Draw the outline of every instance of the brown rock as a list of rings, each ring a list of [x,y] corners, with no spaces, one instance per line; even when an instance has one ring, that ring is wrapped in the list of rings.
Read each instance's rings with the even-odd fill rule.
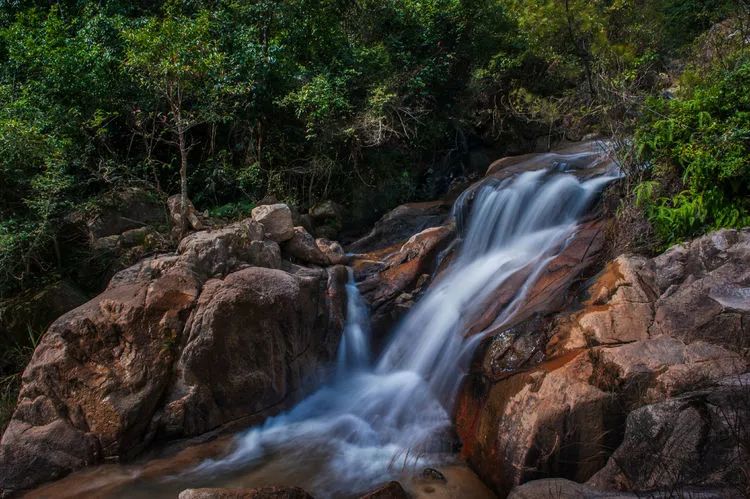
[[[750,248],[750,231],[720,231],[676,247],[653,259],[623,255],[613,261],[590,283],[583,303],[567,305],[573,310],[551,317],[526,320],[516,328],[500,332],[488,345],[483,361],[463,389],[456,412],[457,428],[464,445],[463,451],[479,474],[503,495],[523,482],[546,476],[558,476],[579,481],[588,480],[603,464],[603,459],[620,444],[617,437],[629,412],[634,419],[644,405],[671,413],[649,423],[629,424],[635,433],[639,427],[654,427],[655,433],[642,439],[656,446],[645,452],[625,442],[607,467],[632,458],[633,467],[643,461],[639,455],[678,455],[669,425],[683,417],[696,432],[684,442],[693,462],[701,461],[690,439],[713,431],[695,418],[707,415],[694,398],[681,410],[679,394],[714,383],[728,376],[738,376],[748,371],[746,352],[750,337],[750,314],[746,302]],[[680,466],[670,470],[686,474],[714,490],[722,484],[713,470]],[[609,470],[606,480],[594,483],[600,489],[632,490],[622,477]],[[713,469],[732,469],[732,458],[718,449]],[[637,491],[670,486],[666,482],[647,481],[641,473]],[[530,371],[518,371],[532,368],[543,350],[549,359]],[[530,306],[524,308],[545,311],[543,304]],[[545,348],[539,345],[550,337]]]
[[[396,248],[390,248],[388,254],[382,255],[378,253],[355,256],[354,261],[355,275],[361,278],[369,273],[359,285],[360,290],[372,308],[371,323],[376,336],[380,336],[389,330],[408,308],[404,303],[413,301],[427,285],[422,275],[431,274],[436,264],[439,253],[455,235],[455,225],[449,224],[444,226],[430,228],[412,236],[408,241]],[[380,259],[373,264],[369,263],[375,258]],[[403,300],[405,294],[409,295],[407,300]]]
[[[361,496],[360,499],[408,499],[410,497],[399,483],[395,481],[392,481],[387,484],[380,487]]]
[[[182,211],[181,194],[176,194],[169,197],[167,201],[168,210],[174,227],[178,229],[182,227]],[[204,226],[197,211],[190,200],[188,198],[187,203],[186,217],[187,215],[187,227],[196,230],[203,230]]]
[[[215,279],[207,282],[185,329],[185,343],[175,367],[176,379],[168,395],[159,425],[170,437],[196,435],[245,416],[262,417],[276,412],[298,398],[303,389],[312,386],[321,374],[321,362],[334,359],[341,324],[331,324],[325,314],[332,305],[326,291],[329,274],[321,269],[314,277],[299,277],[282,271],[252,267],[232,273],[222,280]],[[343,286],[344,282],[335,282],[336,287]]]
[[[643,407],[629,414],[623,442],[608,461],[607,465],[586,483],[601,490],[651,491],[655,490],[680,491],[696,488],[727,488],[727,494],[717,497],[730,497],[742,490],[747,490],[746,473],[750,455],[747,445],[750,425],[750,376],[732,377],[709,389],[693,392],[656,404]]]
[[[264,249],[256,243],[261,243],[263,236],[262,227],[252,219],[247,219],[216,230],[210,230],[193,233],[182,239],[178,247],[178,251],[181,260],[193,270],[207,277],[225,275],[243,263],[254,265],[273,266],[278,267],[273,258],[268,258],[263,255]]]
[[[261,205],[252,210],[252,219],[262,225],[266,237],[278,243],[286,241],[293,237],[294,233],[294,228],[291,211],[286,204]]]
[[[600,451],[610,443],[613,416],[617,407],[612,396],[589,383],[594,370],[588,355],[583,351],[541,365],[534,371],[513,376],[484,388],[477,386],[467,389],[464,393],[474,392],[475,398],[466,395],[459,403],[457,410],[457,429],[464,444],[463,453],[481,477],[502,495],[506,495],[514,486],[538,477],[562,475],[577,480],[586,480],[604,464],[606,458]],[[471,401],[478,399],[484,401],[478,406]]]
[[[324,238],[319,238],[315,240],[315,244],[322,253],[325,254],[331,265],[337,265],[344,264],[347,259],[346,255],[342,247],[338,242],[329,240]]]
[[[244,488],[212,488],[190,489],[182,491],[179,495],[179,499],[313,499],[312,496],[302,489],[297,487],[263,487],[250,489]]]
[[[250,418],[255,422],[295,401],[315,381],[322,365],[332,359],[344,323],[346,270],[341,266],[324,269],[289,268],[291,273],[249,265],[281,266],[278,243],[262,239],[261,226],[251,219],[217,230],[197,232],[182,239],[177,254],[152,257],[116,274],[103,294],[56,320],[42,338],[23,376],[18,406],[0,443],[0,491],[11,492],[61,476],[77,468],[107,460],[128,459],[138,453],[154,439],[196,434],[235,419]]]
[[[292,237],[283,244],[283,249],[285,253],[301,261],[319,265],[327,265],[331,264],[329,259],[316,244],[315,240],[302,226],[294,228],[294,233]]]

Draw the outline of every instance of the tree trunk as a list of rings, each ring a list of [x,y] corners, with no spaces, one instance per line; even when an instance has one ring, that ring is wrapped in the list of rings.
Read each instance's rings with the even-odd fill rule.
[[[185,140],[185,134],[184,127],[180,124],[178,127],[178,141],[179,145],[181,162],[180,165],[180,211],[181,217],[180,238],[184,237],[188,230],[188,208],[187,175],[187,162],[188,152]]]
[[[188,213],[188,197],[187,174],[188,155],[189,151],[186,141],[186,128],[181,116],[181,102],[178,89],[178,96],[177,101],[173,105],[173,114],[175,118],[179,151],[180,151],[180,217],[181,221],[180,228],[180,238],[184,237],[187,233],[189,228]]]

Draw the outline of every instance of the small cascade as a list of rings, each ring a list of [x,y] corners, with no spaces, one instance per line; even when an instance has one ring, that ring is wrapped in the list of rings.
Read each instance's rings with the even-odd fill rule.
[[[340,345],[338,350],[336,372],[338,378],[346,376],[351,372],[369,368],[371,363],[369,314],[367,305],[360,294],[354,279],[353,269],[348,268],[349,277],[346,285],[347,297],[347,309],[346,322]]]
[[[336,373],[331,383],[301,402],[294,409],[238,436],[233,452],[220,460],[208,460],[189,473],[191,480],[232,474],[240,470],[262,469],[305,488],[320,497],[344,497],[397,476],[403,468],[439,464],[452,456],[441,438],[452,427],[449,413],[465,367],[482,335],[465,336],[466,329],[485,311],[487,302],[512,277],[523,276],[505,307],[497,313],[491,326],[496,327],[511,318],[549,262],[558,255],[577,230],[578,223],[602,189],[616,175],[604,173],[584,181],[552,164],[549,168],[525,172],[501,181],[489,179],[459,197],[454,210],[462,242],[451,264],[401,322],[379,359],[371,359],[367,308],[349,271],[347,321],[338,354]]]

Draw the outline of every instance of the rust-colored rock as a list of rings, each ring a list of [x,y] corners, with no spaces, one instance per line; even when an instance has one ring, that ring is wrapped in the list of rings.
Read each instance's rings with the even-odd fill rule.
[[[372,308],[371,323],[377,337],[388,331],[409,308],[419,294],[425,289],[431,274],[437,262],[437,257],[455,235],[455,225],[450,223],[445,225],[427,229],[412,236],[402,245],[388,248],[384,251],[363,255],[357,255],[354,262],[355,274],[364,279],[359,284],[360,290]]]
[[[500,332],[480,355],[484,355],[462,391],[456,411],[457,428],[464,445],[463,451],[479,474],[505,496],[514,486],[540,477],[557,476],[583,482],[604,466],[609,455],[619,446],[626,416],[638,414],[638,408],[652,404],[689,421],[693,413],[672,401],[686,391],[744,374],[748,369],[746,353],[750,338],[749,283],[750,231],[723,230],[673,248],[655,259],[623,255],[613,261],[591,282],[581,303],[568,305],[572,310],[551,317],[527,320],[516,327]],[[715,488],[721,486],[722,475],[693,464],[701,459],[694,451],[686,461],[670,471]],[[671,485],[641,478],[629,486],[611,470],[590,483],[603,489],[642,490]],[[644,445],[636,443],[616,451],[608,469],[640,448]],[[727,473],[739,473],[735,460],[719,458]],[[656,440],[658,449],[649,452],[669,452],[669,439]],[[543,351],[547,360],[536,366]],[[630,431],[637,432],[637,425],[629,423]],[[526,306],[532,313],[538,306]]]

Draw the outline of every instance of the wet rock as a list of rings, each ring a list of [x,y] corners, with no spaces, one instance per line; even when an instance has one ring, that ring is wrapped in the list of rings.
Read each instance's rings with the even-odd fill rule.
[[[563,476],[579,481],[586,480],[605,464],[606,458],[600,450],[612,444],[612,421],[616,416],[616,400],[608,393],[588,383],[595,369],[587,353],[579,352],[542,364],[531,372],[515,375],[488,386],[467,386],[464,393],[473,392],[474,397],[468,396],[460,400],[457,409],[457,429],[464,445],[462,453],[469,458],[473,468],[502,495],[507,495],[514,486],[536,478],[547,476]]]
[[[178,231],[183,226],[182,219],[182,210],[181,195],[179,194],[168,197],[167,204],[170,216],[173,225]],[[188,229],[200,230],[204,230],[204,224],[201,220],[197,211],[190,200],[188,198],[186,211],[187,223]]]
[[[353,264],[356,276],[363,280],[359,284],[360,290],[372,308],[371,323],[376,336],[381,336],[393,326],[427,285],[423,276],[431,274],[436,265],[440,253],[455,236],[455,225],[449,224],[443,226],[430,228],[412,236],[403,244],[384,255],[377,253],[355,256]],[[374,258],[380,260],[373,263]]]
[[[263,487],[250,489],[246,488],[211,488],[189,489],[183,491],[178,495],[179,499],[313,499],[312,496],[302,489],[297,487]]]
[[[261,205],[252,210],[252,219],[262,225],[266,237],[278,243],[286,241],[292,238],[294,234],[294,228],[291,211],[287,205],[284,204]]]
[[[392,480],[391,482],[361,496],[360,499],[407,499],[410,497],[399,483]]]
[[[318,265],[328,265],[331,263],[329,259],[321,250],[317,245],[315,240],[302,226],[294,227],[294,233],[292,237],[283,244],[283,249],[286,254],[298,260]]]

